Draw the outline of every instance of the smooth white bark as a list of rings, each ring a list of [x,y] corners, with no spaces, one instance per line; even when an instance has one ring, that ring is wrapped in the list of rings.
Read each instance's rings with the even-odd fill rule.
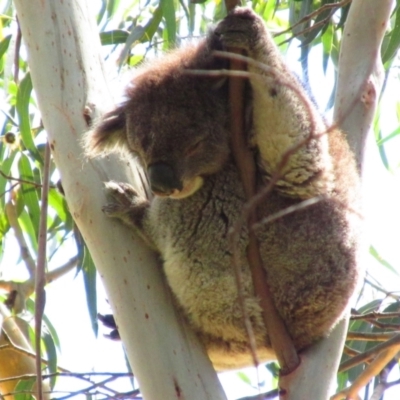
[[[395,0],[353,0],[349,12],[344,30],[339,59],[338,82],[335,103],[334,120],[348,136],[349,143],[356,156],[359,167],[362,168],[366,139],[371,126],[382,86],[384,72],[380,55],[381,44],[388,25],[390,14],[395,4]]]
[[[395,0],[353,0],[350,9],[344,30],[339,62],[339,74],[335,105],[334,120],[347,135],[350,145],[356,156],[357,162],[361,172],[363,160],[365,142],[371,126],[383,80],[383,69],[380,57],[380,50],[382,41]],[[336,375],[347,331],[347,321],[342,321],[332,332],[330,336],[306,351],[302,358],[302,365],[290,376],[282,378],[283,387],[289,387],[288,394],[280,396],[282,400],[304,400],[313,399],[324,400],[328,398],[336,384]]]
[[[281,394],[280,400],[308,400],[312,399],[325,400],[329,398],[336,388],[336,376],[342,353],[348,326],[348,319],[343,319],[333,330],[329,337],[320,341],[301,354],[301,364],[295,372],[289,375],[280,378],[280,386],[285,388],[286,392]]]
[[[99,272],[103,279],[132,368],[139,382],[143,394],[146,400],[173,399],[225,399],[216,375],[201,345],[176,312],[174,308],[157,259],[133,233],[118,222],[106,218],[101,212],[101,207],[106,201],[103,191],[103,182],[113,179],[128,182],[140,182],[135,167],[111,157],[103,160],[84,161],[79,142],[83,133],[87,130],[84,113],[88,113],[94,118],[106,109],[111,108],[112,102],[102,65],[99,37],[93,11],[89,7],[91,1],[75,0],[14,0],[25,44],[27,48],[32,79],[55,162],[60,171],[63,185],[70,210],[90,250]]]

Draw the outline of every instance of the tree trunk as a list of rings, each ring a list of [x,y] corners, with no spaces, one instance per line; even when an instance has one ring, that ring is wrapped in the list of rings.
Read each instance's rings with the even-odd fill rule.
[[[28,51],[30,69],[33,83],[54,159],[61,175],[63,186],[71,213],[85,240],[104,283],[130,363],[145,399],[225,399],[224,394],[218,379],[202,346],[174,308],[156,256],[129,230],[119,222],[108,219],[100,212],[106,201],[103,191],[103,182],[111,180],[131,182],[141,191],[139,173],[135,166],[112,157],[106,159],[85,161],[80,142],[83,133],[88,129],[87,118],[95,119],[106,109],[111,109],[112,103],[102,64],[100,41],[93,10],[89,7],[90,1],[76,0],[28,1],[14,0],[24,41]]]

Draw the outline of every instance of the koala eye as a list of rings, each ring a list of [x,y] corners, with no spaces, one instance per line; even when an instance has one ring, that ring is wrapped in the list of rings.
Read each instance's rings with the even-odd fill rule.
[[[201,139],[188,147],[185,152],[185,156],[189,156],[189,157],[193,155],[199,150],[200,150],[204,142],[204,139]]]

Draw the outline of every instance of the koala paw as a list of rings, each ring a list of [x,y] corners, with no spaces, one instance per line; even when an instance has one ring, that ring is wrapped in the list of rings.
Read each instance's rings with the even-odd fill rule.
[[[129,184],[110,181],[105,184],[107,196],[112,199],[112,202],[106,204],[102,209],[105,214],[111,217],[116,217],[120,214],[128,212],[134,205],[138,197],[137,192]]]
[[[234,8],[217,26],[214,32],[220,39],[224,47],[234,47],[242,49],[250,53],[260,40],[260,36],[265,32],[264,25],[260,17],[255,14],[251,9],[245,8]]]
[[[135,225],[135,226],[140,225],[140,221],[146,208],[149,206],[149,202],[139,196],[132,186],[126,183],[110,181],[105,184],[107,196],[111,201],[102,207],[102,211],[109,217],[121,219],[125,223],[130,226]]]

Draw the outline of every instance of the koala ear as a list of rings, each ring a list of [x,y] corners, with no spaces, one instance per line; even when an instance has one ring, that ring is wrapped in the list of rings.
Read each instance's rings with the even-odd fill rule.
[[[86,133],[83,140],[84,142],[85,154],[89,157],[101,156],[118,149],[121,150],[127,145],[126,124],[126,117],[125,108],[123,105],[118,107],[114,110],[106,114],[98,124],[90,131]]]

